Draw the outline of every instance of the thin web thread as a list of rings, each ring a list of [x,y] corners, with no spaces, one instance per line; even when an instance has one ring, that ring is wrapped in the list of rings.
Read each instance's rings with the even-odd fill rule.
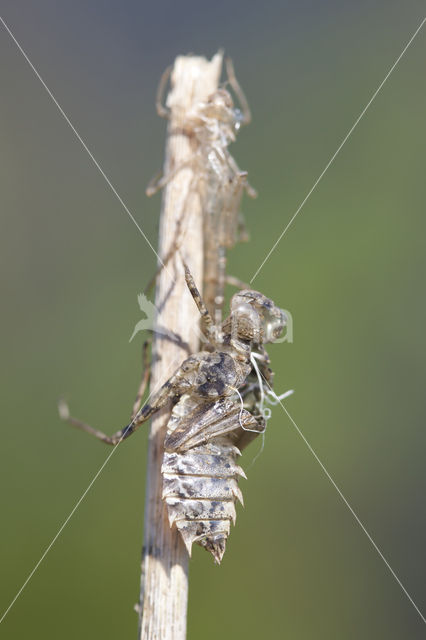
[[[5,611],[0,619],[0,624],[1,624],[21,594],[41,564],[61,534],[74,514],[101,473],[121,443],[126,434],[128,429],[132,426],[137,416],[137,414],[127,426],[122,435],[119,442],[114,446],[111,452],[107,457],[71,511],[63,523],[54,537],[46,548],[42,555]],[[150,392],[144,406],[148,403],[153,394],[162,386],[159,384],[156,390]],[[176,365],[177,360],[175,360],[169,369],[168,372]]]
[[[81,136],[59,103],[22,47],[2,17],[0,15],[0,20],[6,30],[27,62],[30,67],[40,82],[75,135],[110,188],[117,199],[156,256],[160,264],[165,270],[174,282],[173,277],[165,265],[129,209],[106,174]]]
[[[250,280],[250,284],[252,283],[268,260],[291,225],[319,183],[335,159],[374,100],[397,65],[425,23],[426,18],[424,18],[384,78],[352,126],[316,181],[276,241]]]
[[[338,486],[310,444],[298,426],[281,401],[279,399],[279,403],[299,435],[302,439],[315,459],[318,463],[330,482],[338,493],[340,497],[376,551],[387,567],[391,574],[406,596],[424,623],[426,624],[426,619],[401,581],[366,528]],[[268,383],[265,379],[265,384],[269,387]]]

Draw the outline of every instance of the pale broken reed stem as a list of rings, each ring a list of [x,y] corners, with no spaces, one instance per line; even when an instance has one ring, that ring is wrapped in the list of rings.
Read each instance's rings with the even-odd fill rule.
[[[165,431],[169,415],[169,411],[162,411],[152,419],[149,442],[144,537],[142,560],[139,640],[185,640],[188,588],[188,553],[176,528],[170,529],[165,506],[162,500],[162,480],[161,469]],[[194,141],[182,132],[183,119],[193,105],[206,98],[217,89],[222,65],[222,54],[217,54],[211,61],[192,56],[176,58],[171,77],[171,90],[166,102],[172,113],[169,121],[164,171],[165,175],[192,157]],[[159,240],[159,255],[164,260],[174,243],[180,225],[181,243],[180,251],[200,288],[203,280],[203,225],[200,198],[190,190],[196,189],[197,182],[190,163],[174,175],[163,194]],[[156,288],[157,326],[167,328],[188,344],[192,352],[198,351],[197,327],[199,315],[186,286],[180,257],[176,253],[159,275]],[[157,389],[170,375],[189,354],[184,348],[154,333],[153,361],[151,387]]]

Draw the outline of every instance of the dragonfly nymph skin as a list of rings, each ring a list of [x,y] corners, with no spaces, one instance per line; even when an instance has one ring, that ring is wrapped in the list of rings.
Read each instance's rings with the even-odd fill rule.
[[[239,449],[231,444],[229,437],[216,437],[209,443],[197,446],[181,453],[165,450],[162,467],[163,479],[163,499],[167,506],[170,526],[175,525],[180,532],[190,555],[194,541],[211,552],[216,562],[220,563],[224,552],[227,538],[230,532],[231,520],[235,525],[236,515],[235,502],[238,498],[242,503],[242,495],[237,483],[239,475],[244,477],[244,472],[236,463],[237,456],[241,455]],[[174,422],[180,420],[175,411],[167,427],[173,430]]]
[[[255,438],[265,430],[265,419],[258,401],[258,390],[263,382],[253,385],[253,366],[261,374],[269,389],[272,384],[272,374],[264,344],[278,340],[286,323],[286,315],[272,301],[259,292],[244,290],[234,295],[231,301],[231,313],[219,328],[214,325],[189,271],[185,264],[186,282],[205,324],[211,351],[202,351],[187,358],[174,373],[140,410],[135,412],[130,423],[111,437],[69,416],[67,406],[59,408],[63,418],[108,444],[117,445],[168,403],[172,403],[172,411],[167,425],[162,466],[163,482],[162,498],[167,508],[170,525],[178,529],[190,555],[193,542],[200,545],[212,554],[216,563],[220,563],[224,553],[231,522],[235,522],[236,513],[235,506],[236,500],[243,501],[237,480],[245,473],[236,463],[241,451]],[[248,390],[254,386],[254,392]]]
[[[247,410],[241,410],[240,403],[233,398],[222,398],[206,407],[185,394],[174,408],[168,425],[162,469],[163,477],[163,499],[167,506],[170,526],[175,525],[180,532],[189,553],[194,542],[211,552],[216,562],[220,563],[230,531],[231,520],[235,525],[236,516],[235,501],[243,502],[242,493],[238,486],[238,477],[247,477],[236,461],[241,452],[235,444],[247,428],[254,433],[261,433],[265,427],[264,420],[256,420]],[[191,422],[194,426],[189,437],[180,435],[182,419]]]
[[[241,170],[229,150],[229,145],[234,142],[241,127],[249,123],[251,119],[250,110],[245,96],[235,76],[232,62],[228,59],[226,63],[229,84],[238,100],[242,109],[235,106],[230,92],[224,88],[218,88],[203,101],[195,102],[189,110],[181,114],[178,107],[175,120],[180,123],[179,130],[191,140],[192,156],[159,178],[151,181],[147,189],[147,195],[152,195],[169,183],[180,170],[190,167],[194,173],[189,193],[198,195],[203,214],[204,264],[203,294],[208,309],[218,322],[222,320],[221,312],[224,301],[227,251],[238,242],[248,240],[248,235],[240,208],[242,197],[245,191],[251,198],[256,197],[256,192],[249,184],[246,171]],[[163,106],[160,94],[157,98],[157,111],[162,117],[171,118],[171,111]],[[160,83],[159,94],[163,93],[170,70],[167,70]],[[179,215],[182,227],[185,228],[186,201]],[[179,247],[180,234],[175,243]]]

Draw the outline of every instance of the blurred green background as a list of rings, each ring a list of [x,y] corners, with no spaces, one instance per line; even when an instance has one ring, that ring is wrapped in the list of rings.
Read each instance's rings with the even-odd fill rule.
[[[420,609],[426,613],[425,416],[425,199],[426,27],[420,33],[253,284],[294,314],[294,343],[271,347],[277,392],[295,388],[288,410]],[[160,199],[145,199],[144,187],[162,164],[165,126],[153,109],[159,75],[177,54],[193,52],[210,56],[221,46],[231,55],[253,111],[253,123],[241,132],[232,152],[260,194],[257,201],[243,201],[252,241],[232,250],[229,271],[244,280],[250,279],[424,16],[423,1],[336,2],[181,2],[2,0],[2,15],[155,247]],[[56,399],[65,391],[75,413],[111,433],[126,422],[139,378],[141,334],[129,345],[129,337],[140,315],[136,297],[154,271],[155,258],[5,30],[1,28],[1,198],[2,436],[0,452],[1,530],[1,611],[6,608],[111,450],[58,422]],[[190,577],[189,638],[393,639],[425,637],[425,625],[280,407],[274,408],[263,451],[243,482],[244,501],[221,568],[201,549],[195,548]],[[4,638],[135,638],[144,493],[147,429],[119,448],[0,627]],[[243,456],[246,470],[261,443],[256,442]]]

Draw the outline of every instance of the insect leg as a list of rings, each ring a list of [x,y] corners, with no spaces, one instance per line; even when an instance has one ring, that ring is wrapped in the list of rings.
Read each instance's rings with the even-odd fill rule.
[[[240,103],[243,119],[241,124],[245,125],[251,123],[251,112],[248,103],[247,99],[243,91],[236,78],[233,64],[231,58],[226,58],[225,62],[228,80]]]
[[[244,189],[249,197],[253,199],[257,198],[257,192],[249,183],[247,179],[248,172],[244,171],[241,171],[238,166],[234,158],[229,154],[228,155],[227,162],[232,171],[236,175],[239,180],[241,184],[240,189]]]
[[[135,401],[133,407],[131,417],[133,420],[140,408],[142,398],[145,392],[147,386],[149,382],[151,373],[151,368],[149,359],[148,349],[152,340],[147,340],[143,343],[142,352],[142,376]]]
[[[255,199],[257,198],[257,191],[250,185],[248,181],[247,180],[244,186],[244,187],[247,194],[250,198]]]
[[[109,444],[115,445],[132,434],[138,427],[148,420],[159,410],[166,405],[170,398],[177,398],[184,393],[191,391],[191,384],[185,379],[192,371],[198,367],[198,363],[195,359],[190,357],[182,363],[182,364],[169,379],[162,386],[158,391],[152,395],[151,401],[146,403],[135,415],[132,419],[130,423],[110,437],[103,435],[100,439]],[[92,432],[96,437],[100,436]]]
[[[70,415],[68,405],[62,399],[58,406],[60,418],[72,425],[92,435],[98,439],[106,443],[114,446],[118,444],[124,439],[130,436],[138,427],[149,419],[160,409],[165,406],[169,399],[178,397],[184,393],[191,391],[191,384],[187,381],[185,381],[185,377],[198,367],[198,363],[195,359],[190,357],[182,363],[169,380],[166,381],[158,391],[152,395],[151,401],[146,403],[134,416],[129,424],[110,436],[71,416]]]
[[[167,185],[180,171],[186,167],[190,166],[192,163],[192,159],[182,162],[171,171],[165,175],[160,172],[151,179],[147,187],[145,192],[148,197],[152,196]]]
[[[137,427],[150,418],[165,402],[160,405],[152,404],[147,404],[139,410],[128,425],[110,436],[86,423],[69,415],[69,409],[67,404],[61,399],[58,408],[61,419],[67,422],[71,425],[88,433],[107,444],[116,445],[133,433]]]
[[[85,423],[80,420],[75,418],[70,415],[68,406],[64,399],[60,399],[58,406],[59,415],[61,419],[69,423],[70,425],[80,429],[89,433],[97,438],[109,443],[114,444],[111,442],[109,442],[110,438],[102,432]]]
[[[225,280],[227,285],[233,286],[240,290],[248,290],[250,289],[250,285],[235,277],[227,274]]]
[[[170,118],[170,109],[164,106],[163,101],[166,87],[172,71],[172,66],[168,66],[162,75],[157,89],[156,100],[156,109],[159,116],[165,118]]]
[[[165,257],[164,257],[161,265],[159,265],[155,273],[147,285],[144,290],[145,296],[151,291],[155,284],[158,277],[162,271],[167,265],[171,259],[179,249],[182,241],[181,227],[182,221],[183,213],[181,218],[177,221],[176,230],[176,235]]]
[[[177,221],[176,225],[175,236],[161,264],[157,269],[155,273],[143,291],[147,295],[151,290],[155,284],[158,276],[167,265],[171,259],[181,247],[185,233],[184,223],[188,202],[190,197],[193,192],[193,181],[192,181],[186,197],[182,206],[182,212]],[[170,174],[169,179],[172,177]]]
[[[208,339],[214,342],[216,341],[215,332],[215,327],[211,316],[195,284],[195,282],[187,264],[182,259],[185,272],[186,283],[191,294],[202,318]]]

